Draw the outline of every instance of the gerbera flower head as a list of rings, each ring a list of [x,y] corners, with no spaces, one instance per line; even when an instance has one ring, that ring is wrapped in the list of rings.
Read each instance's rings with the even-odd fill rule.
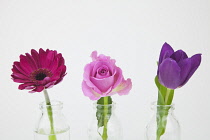
[[[27,53],[24,55],[20,55],[20,61],[15,61],[13,64],[12,72],[13,72],[11,76],[14,82],[21,83],[18,88],[21,90],[25,89],[30,90],[29,92],[31,93],[36,92],[40,92],[57,84],[62,81],[63,78],[66,74],[66,68],[64,60],[61,53],[57,53],[57,51],[48,49],[45,51],[41,48],[40,48],[38,53],[37,51],[33,49],[31,50],[31,54]]]

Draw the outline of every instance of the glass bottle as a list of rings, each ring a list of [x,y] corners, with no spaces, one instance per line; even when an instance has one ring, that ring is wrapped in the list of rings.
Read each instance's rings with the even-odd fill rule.
[[[115,113],[116,104],[114,103],[107,105],[102,105],[94,103],[94,112],[92,120],[89,125],[88,130],[88,136],[89,140],[122,140],[122,130],[120,122],[116,116]],[[107,115],[103,115],[104,111],[105,113],[107,110]]]
[[[174,114],[174,104],[170,105],[157,105],[156,102],[154,102],[151,109],[154,111],[154,114],[151,120],[148,124],[146,128],[146,140],[180,140],[180,127],[179,123]],[[164,126],[164,122],[166,124],[165,131],[160,137],[161,138],[157,137],[157,121],[162,122],[158,125],[163,124]],[[165,114],[161,116],[160,114]]]
[[[70,138],[69,125],[68,125],[64,116],[61,110],[62,110],[63,106],[63,103],[59,101],[51,101],[51,105],[46,105],[46,102],[44,102],[40,103],[39,107],[41,111],[41,113],[38,121],[35,128],[34,133],[34,140],[69,140]],[[49,110],[50,107],[50,112]]]

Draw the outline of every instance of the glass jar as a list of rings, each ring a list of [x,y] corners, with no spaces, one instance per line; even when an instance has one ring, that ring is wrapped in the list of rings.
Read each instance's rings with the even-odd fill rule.
[[[69,140],[70,138],[69,125],[68,125],[64,116],[61,110],[62,110],[63,106],[63,103],[59,101],[52,101],[50,105],[46,105],[46,102],[41,102],[39,108],[40,106],[41,113],[35,128],[34,133],[34,140]]]
[[[89,140],[122,140],[122,130],[120,122],[116,116],[115,113],[116,104],[114,103],[107,105],[103,105],[94,103],[94,113],[91,121],[88,128],[88,136]]]
[[[152,109],[154,112],[154,114],[151,120],[148,124],[146,128],[146,140],[180,140],[180,127],[179,123],[174,114],[174,104],[170,105],[157,105],[157,103],[155,102],[153,103],[152,104]]]

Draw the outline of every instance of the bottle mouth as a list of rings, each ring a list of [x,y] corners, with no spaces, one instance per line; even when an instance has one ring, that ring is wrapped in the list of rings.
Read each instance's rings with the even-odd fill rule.
[[[109,108],[115,109],[116,107],[116,103],[114,102],[111,103],[113,104],[102,105],[104,104],[97,104],[97,102],[94,102],[93,104],[94,108],[98,108],[98,109],[106,107]]]
[[[155,101],[151,103],[151,108],[152,110],[156,110],[158,108],[165,109],[169,109],[174,110],[175,109],[175,105],[173,103],[170,105],[158,105],[156,101]]]
[[[49,102],[51,103],[49,104],[47,104],[46,101],[44,101],[39,104],[39,108],[42,110],[43,110],[50,107],[54,110],[55,109],[62,109],[63,107],[63,103],[60,101],[53,100]]]

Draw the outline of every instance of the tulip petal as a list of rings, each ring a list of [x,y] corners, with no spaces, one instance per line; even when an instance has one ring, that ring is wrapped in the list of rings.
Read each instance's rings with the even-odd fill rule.
[[[181,70],[180,75],[180,82],[179,86],[180,88],[183,84],[182,83],[187,80],[185,79],[187,78],[189,73],[191,70],[191,63],[192,65],[191,60],[192,59],[188,58],[186,59],[185,59],[179,62],[178,64]]]
[[[166,87],[172,89],[174,89],[178,87],[180,83],[180,70],[181,72],[180,68],[176,62],[176,61],[170,58],[168,58],[164,60],[163,61],[160,65],[159,68],[158,78],[160,83]]]
[[[159,64],[161,64],[163,60],[171,56],[174,52],[173,48],[168,44],[166,43],[164,43],[162,47],[161,52],[159,58]]]
[[[186,78],[185,77],[185,81],[183,81],[183,83],[179,86],[182,86],[188,82],[188,81],[197,69],[200,65],[201,61],[201,54],[196,54],[194,55],[190,58],[191,62],[191,69]]]
[[[184,59],[188,58],[187,54],[183,51],[182,50],[178,50],[172,54],[170,58],[174,59],[174,60],[178,63]]]

